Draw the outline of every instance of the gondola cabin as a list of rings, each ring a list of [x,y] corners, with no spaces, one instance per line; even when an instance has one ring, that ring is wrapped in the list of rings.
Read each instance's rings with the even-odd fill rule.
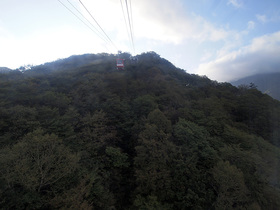
[[[116,59],[116,64],[117,70],[124,70],[124,59]]]

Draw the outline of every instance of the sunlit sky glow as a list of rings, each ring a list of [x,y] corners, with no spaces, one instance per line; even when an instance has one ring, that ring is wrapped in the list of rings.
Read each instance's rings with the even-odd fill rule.
[[[270,72],[280,72],[280,0],[274,0],[148,0],[131,0],[135,53],[131,45],[119,0],[81,0],[107,34],[118,49],[105,42],[69,11],[57,0],[0,0],[0,67],[8,67],[14,69],[27,64],[36,65],[79,54],[104,52],[115,53],[119,50],[136,54],[149,51],[154,51],[171,62],[176,66],[194,74],[205,75],[214,80],[221,81],[229,81],[259,73]],[[79,0],[59,0],[82,18],[84,18],[68,3],[70,2],[98,28],[79,2]]]

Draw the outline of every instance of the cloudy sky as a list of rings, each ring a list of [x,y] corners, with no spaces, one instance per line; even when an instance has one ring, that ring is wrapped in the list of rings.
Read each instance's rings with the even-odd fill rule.
[[[154,51],[174,64],[190,73],[205,75],[214,80],[222,82],[229,81],[259,73],[280,71],[280,0],[274,0],[126,0],[16,0],[0,0],[0,65],[14,69],[27,64],[36,65],[79,54],[104,52],[115,53],[119,50],[129,52],[134,55],[149,51]],[[134,48],[131,42],[131,38],[127,16],[127,7],[130,12],[132,33]],[[106,34],[105,36],[95,21],[96,20]],[[88,14],[83,5],[90,11],[92,17]]]

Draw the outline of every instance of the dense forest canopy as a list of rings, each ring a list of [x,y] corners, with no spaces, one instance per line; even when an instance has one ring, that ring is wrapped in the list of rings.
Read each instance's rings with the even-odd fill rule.
[[[125,60],[125,70],[116,71],[115,55],[105,54],[75,56],[38,66],[33,66],[28,70],[21,69],[0,74],[0,209],[171,209],[280,209],[280,147],[280,102],[262,93],[253,87],[235,87],[228,83],[219,83],[200,76],[188,74],[153,52],[137,55],[138,63],[131,63],[127,52],[121,55]]]

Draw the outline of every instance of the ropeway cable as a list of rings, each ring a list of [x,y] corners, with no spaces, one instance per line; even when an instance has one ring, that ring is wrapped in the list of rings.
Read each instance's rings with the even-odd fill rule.
[[[130,35],[127,22],[124,10],[122,0],[120,0],[122,10],[123,16],[125,23],[127,33],[129,41],[131,39],[130,36]],[[132,43],[131,41],[130,43],[132,48],[133,48]]]
[[[85,25],[94,33],[106,43],[107,43],[109,42],[102,37],[95,31],[84,21],[78,16],[70,9],[62,2],[59,0],[58,1],[69,11],[77,18]],[[105,44],[104,47],[108,50],[109,50]]]
[[[128,17],[129,26],[130,30],[131,39],[133,48],[134,53],[135,52],[134,43],[133,35],[132,30],[131,18],[129,14],[128,3],[127,5],[127,0],[125,0],[126,4],[127,11]]]
[[[106,39],[106,38],[103,37],[103,36],[93,24],[79,11],[69,0],[67,0],[70,5],[85,19],[97,32],[96,33],[99,37],[100,38],[105,42],[107,42],[109,44]],[[98,31],[99,34],[97,34]]]
[[[92,18],[99,27],[101,30],[105,35],[112,45],[112,47],[113,45],[118,52],[118,48],[116,46],[109,37],[97,21],[90,12],[85,6],[82,2],[81,0],[79,0],[79,1],[84,8]]]

